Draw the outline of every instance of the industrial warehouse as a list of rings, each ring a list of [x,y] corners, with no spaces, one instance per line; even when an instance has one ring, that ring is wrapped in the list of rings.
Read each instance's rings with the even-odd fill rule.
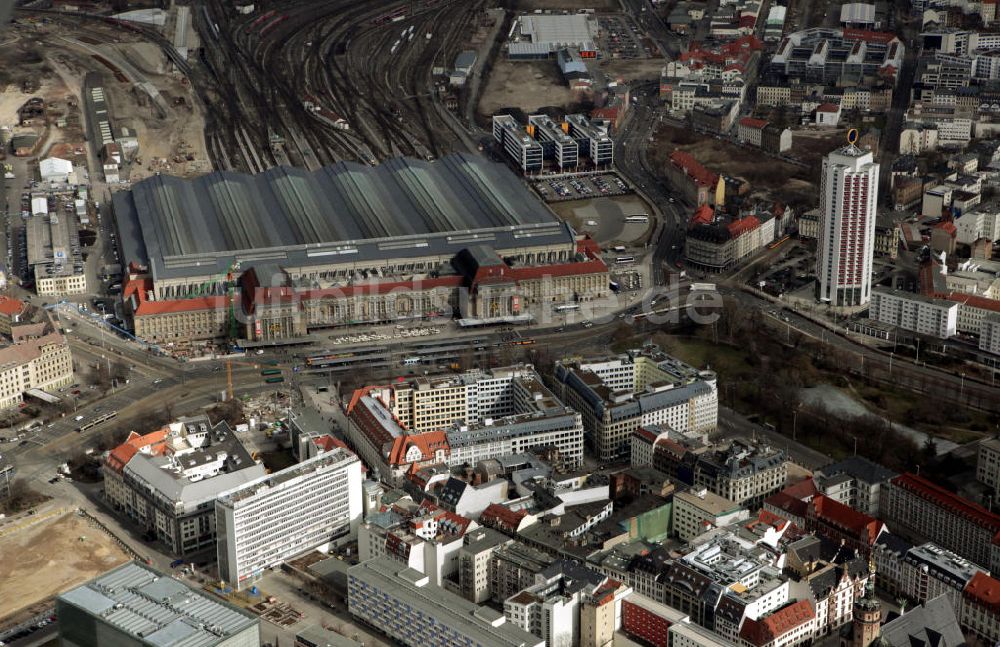
[[[504,166],[459,153],[431,162],[396,158],[374,168],[344,162],[312,172],[282,166],[254,176],[222,171],[191,180],[165,176],[152,177],[113,197],[122,256],[131,269],[122,295],[137,336],[156,343],[226,337],[271,340],[303,336],[311,327],[380,322],[457,314],[462,320],[480,323],[530,321],[530,304],[593,300],[608,294],[608,271],[593,241],[578,238],[572,228],[559,221]]]

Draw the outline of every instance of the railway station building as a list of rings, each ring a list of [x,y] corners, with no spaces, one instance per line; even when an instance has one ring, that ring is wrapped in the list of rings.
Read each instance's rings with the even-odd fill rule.
[[[513,174],[500,165],[470,155],[454,154],[433,162],[396,158],[374,168],[344,162],[312,172],[282,166],[254,176],[221,171],[190,180],[160,175],[136,183],[129,192],[116,192],[113,203],[122,256],[129,269],[123,289],[124,308],[138,337],[157,343],[229,337],[266,340],[301,337],[311,328],[451,316],[501,322],[524,318],[533,305],[599,300],[609,294],[608,270],[595,243],[556,218]]]

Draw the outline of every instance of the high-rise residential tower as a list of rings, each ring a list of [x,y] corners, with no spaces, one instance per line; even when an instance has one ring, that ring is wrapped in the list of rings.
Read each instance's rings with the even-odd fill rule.
[[[816,267],[817,279],[816,295],[818,300],[831,306],[848,307],[867,304],[871,296],[879,165],[873,162],[873,153],[857,148],[853,143],[829,154],[823,161],[821,184],[821,198]]]

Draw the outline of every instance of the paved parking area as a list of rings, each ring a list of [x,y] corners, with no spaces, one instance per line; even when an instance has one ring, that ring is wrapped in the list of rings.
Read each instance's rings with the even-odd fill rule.
[[[548,202],[554,202],[592,197],[625,195],[632,192],[630,186],[614,173],[603,173],[599,174],[574,176],[546,179],[541,179],[535,182],[534,187],[544,200]]]
[[[641,35],[631,18],[623,15],[610,15],[597,18],[599,29],[598,44],[603,55],[610,58],[640,59],[650,57],[650,53],[643,44],[641,40]]]

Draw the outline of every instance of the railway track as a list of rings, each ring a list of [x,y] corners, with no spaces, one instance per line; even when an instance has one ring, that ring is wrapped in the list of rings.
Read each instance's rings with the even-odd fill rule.
[[[206,0],[191,14],[203,44],[201,62],[192,64],[180,57],[167,38],[151,29],[117,21],[101,15],[76,13],[72,17],[106,22],[144,37],[160,46],[180,73],[188,77],[206,108],[206,139],[214,167],[256,173],[289,161],[313,170],[341,160],[356,160],[370,164],[401,154],[432,158],[463,146],[440,122],[431,72],[435,65],[447,66],[481,9],[484,0],[374,0],[364,3],[348,0],[276,1],[247,17],[235,14],[226,0]],[[278,134],[288,146],[277,152],[271,148],[271,134]],[[54,10],[33,10],[62,20],[66,13]],[[350,129],[335,127],[338,116]],[[411,36],[404,39],[399,33],[406,28]],[[307,110],[306,101],[319,108]]]

